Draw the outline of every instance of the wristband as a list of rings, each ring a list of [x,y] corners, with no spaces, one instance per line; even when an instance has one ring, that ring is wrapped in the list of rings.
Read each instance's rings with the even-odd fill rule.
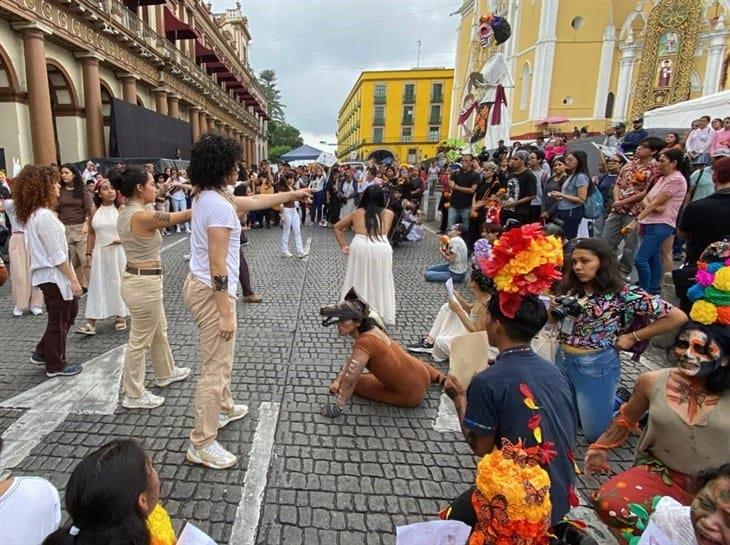
[[[636,342],[642,342],[642,340],[638,335],[636,331],[632,331],[631,333],[634,338]]]

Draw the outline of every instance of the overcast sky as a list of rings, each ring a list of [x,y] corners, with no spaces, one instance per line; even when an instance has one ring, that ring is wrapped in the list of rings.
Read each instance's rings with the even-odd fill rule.
[[[270,67],[276,71],[286,110],[287,121],[301,130],[306,143],[331,152],[335,147],[320,145],[320,141],[335,143],[338,111],[361,71],[368,69],[406,69],[416,67],[419,36],[421,43],[420,67],[453,67],[458,16],[448,17],[461,6],[462,0],[242,0],[241,4],[253,37],[250,56],[252,68],[257,72]],[[213,0],[214,12],[235,6],[235,0]]]

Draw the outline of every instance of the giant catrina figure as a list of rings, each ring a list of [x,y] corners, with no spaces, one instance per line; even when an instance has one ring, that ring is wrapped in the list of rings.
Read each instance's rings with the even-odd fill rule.
[[[493,38],[497,46],[500,45],[508,40],[511,35],[511,27],[508,21],[503,17],[491,14],[479,18],[479,36],[481,47],[488,47]]]

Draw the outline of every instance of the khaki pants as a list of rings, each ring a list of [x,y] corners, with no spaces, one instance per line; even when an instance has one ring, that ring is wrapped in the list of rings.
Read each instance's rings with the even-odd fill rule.
[[[130,332],[124,364],[123,387],[126,395],[133,398],[138,398],[144,393],[145,363],[145,351],[149,350],[155,377],[161,379],[172,376],[175,366],[167,335],[167,325],[163,302],[163,276],[137,276],[124,272],[122,276],[121,294],[131,316]]]
[[[44,300],[42,291],[37,287],[31,286],[30,261],[29,256],[26,250],[24,236],[24,232],[13,232],[9,241],[9,251],[10,261],[9,265],[11,285],[15,307],[21,310],[26,310],[30,307],[37,308],[42,308]]]
[[[87,243],[87,233],[84,231],[85,223],[74,225],[65,225],[65,231],[68,247],[69,260],[74,268],[79,282],[83,288],[88,287],[87,271],[85,266]]]
[[[212,289],[189,273],[183,287],[184,299],[194,318],[200,333],[201,352],[203,364],[195,395],[195,426],[190,435],[190,439],[196,449],[205,448],[217,438],[219,412],[228,413],[234,409],[234,402],[230,388],[235,342],[235,332],[232,340],[224,341],[219,334],[219,314]],[[236,301],[231,297],[234,314]]]

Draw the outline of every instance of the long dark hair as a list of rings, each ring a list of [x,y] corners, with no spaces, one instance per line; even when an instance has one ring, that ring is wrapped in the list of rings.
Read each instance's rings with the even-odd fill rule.
[[[368,236],[371,239],[380,235],[382,224],[381,214],[385,208],[385,197],[382,188],[377,185],[370,185],[363,193],[360,201],[357,207],[364,210],[365,214],[365,223]]]
[[[586,250],[599,257],[600,265],[592,284],[595,292],[601,294],[616,294],[623,288],[624,284],[618,261],[608,244],[601,239],[591,238],[579,240],[572,250]],[[571,261],[566,261],[561,288],[561,293],[575,293],[579,296],[585,295],[585,285],[579,280],[574,271]]]
[[[585,174],[590,181],[590,173],[588,167],[588,160],[587,155],[584,151],[576,150],[567,154],[573,156],[577,161],[577,167],[572,173],[573,176],[580,173]]]
[[[676,170],[681,173],[687,183],[690,178],[690,168],[689,161],[687,161],[685,154],[680,150],[676,148],[670,148],[659,154],[664,155],[669,161],[676,162]]]
[[[82,179],[79,171],[73,164],[69,163],[65,163],[61,165],[59,170],[63,169],[67,169],[72,173],[73,177],[73,192],[74,198],[81,198],[85,190],[84,183]]]
[[[129,439],[111,441],[82,460],[72,473],[65,491],[66,507],[71,519],[71,525],[79,530],[75,537],[70,534],[70,526],[61,527],[43,541],[43,545],[149,545],[150,537],[145,521],[146,516],[138,508],[138,497],[148,489],[148,460],[143,448],[137,441]]]
[[[151,175],[141,166],[134,165],[121,169],[112,169],[109,173],[108,177],[112,186],[116,190],[128,199],[134,196],[134,191],[137,185],[144,186]]]

